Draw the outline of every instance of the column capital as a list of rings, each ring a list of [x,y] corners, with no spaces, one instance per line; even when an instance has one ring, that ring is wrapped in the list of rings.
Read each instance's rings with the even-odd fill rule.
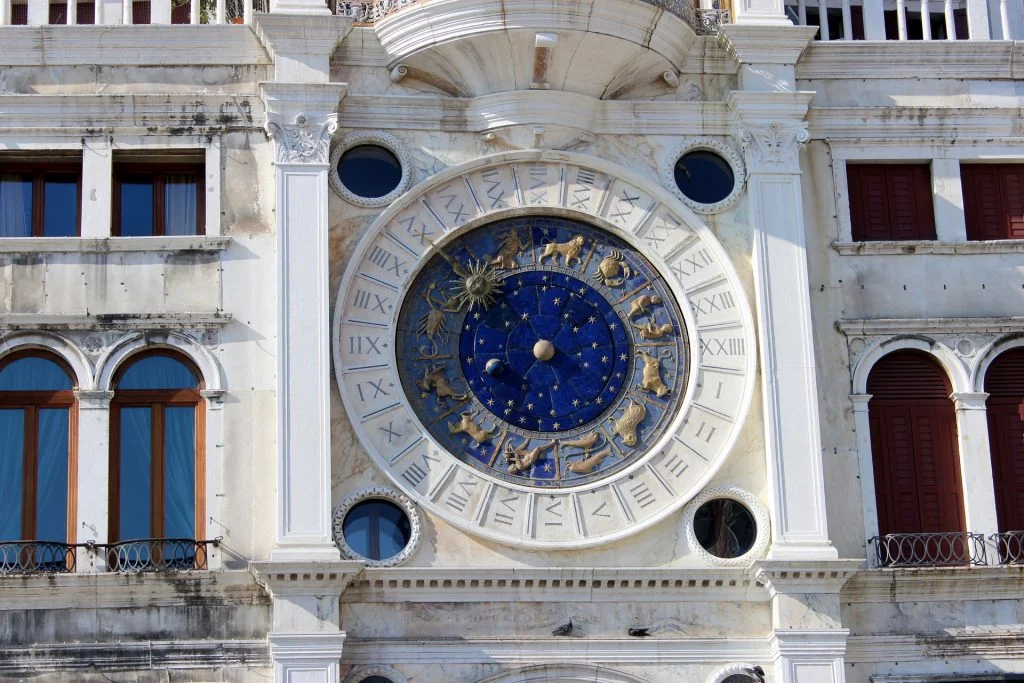
[[[338,106],[346,91],[346,85],[335,83],[312,84],[308,83],[260,83],[260,90],[267,112],[266,132],[275,142],[277,164],[311,164],[324,165],[328,163],[331,137],[337,129]]]
[[[953,392],[950,397],[954,402],[956,411],[967,410],[986,410],[986,401],[989,395],[987,392]]]
[[[854,412],[868,412],[868,405],[873,396],[872,394],[850,394],[849,397],[853,405]]]
[[[800,174],[799,148],[810,139],[805,118],[813,94],[804,92],[796,93],[775,93],[755,91],[733,91],[728,96],[727,102],[730,109],[734,130],[743,147],[748,174]]]
[[[107,410],[114,395],[113,391],[102,391],[78,389],[74,393],[78,403],[79,410]]]

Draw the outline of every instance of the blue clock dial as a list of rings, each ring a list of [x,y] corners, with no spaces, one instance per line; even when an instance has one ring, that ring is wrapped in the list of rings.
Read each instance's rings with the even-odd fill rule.
[[[649,261],[622,240],[593,226],[566,219],[546,217],[512,219],[477,228],[436,249],[414,280],[400,311],[396,346],[402,383],[411,405],[434,439],[460,459],[500,479],[533,486],[575,486],[609,475],[641,457],[657,441],[679,410],[686,383],[688,346],[683,320],[671,291]]]

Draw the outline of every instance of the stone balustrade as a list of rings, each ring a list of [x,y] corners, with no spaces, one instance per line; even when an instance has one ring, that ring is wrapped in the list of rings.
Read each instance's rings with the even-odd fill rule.
[[[816,39],[821,41],[850,40],[986,40],[991,39],[1012,40],[1024,37],[1024,4],[1019,0],[998,0],[998,15],[989,11],[988,3],[969,0],[787,0],[785,4],[786,14],[794,24],[820,26]]]

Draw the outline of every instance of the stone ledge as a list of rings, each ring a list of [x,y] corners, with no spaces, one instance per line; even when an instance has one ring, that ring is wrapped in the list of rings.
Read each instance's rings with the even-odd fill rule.
[[[1024,240],[1009,239],[1002,240],[966,241],[960,242],[929,240],[846,242],[835,241],[831,243],[831,248],[843,256],[858,255],[904,255],[927,254],[959,255],[978,254],[1011,254],[1024,253]]]
[[[982,600],[1024,600],[1024,566],[992,566],[988,567],[973,567],[863,570],[855,574],[844,587],[841,593],[841,603],[855,603],[938,602]]]
[[[954,629],[938,634],[915,634],[911,635],[889,634],[850,637],[847,644],[846,663],[898,662],[902,664],[910,662],[933,662],[961,658],[976,660],[1020,660],[1024,655],[1024,635],[1019,631],[1011,631],[993,627],[989,632],[980,628]],[[963,675],[945,678],[932,674],[925,676],[894,675],[882,677],[872,676],[872,680],[905,683],[955,681],[962,682],[971,678]],[[985,680],[993,680],[997,676],[985,676]]]
[[[59,253],[97,253],[183,251],[220,252],[226,250],[231,242],[230,236],[161,236],[157,237],[121,237],[99,238],[73,237],[34,237],[0,238],[0,254]]]
[[[95,643],[73,643],[54,645],[34,645],[30,647],[0,649],[0,674],[34,676],[43,671],[113,671],[167,669],[189,669],[202,670],[243,665],[247,670],[256,667],[269,667],[271,663],[266,640],[204,640],[199,641],[158,641]]]
[[[815,41],[804,53],[796,68],[797,79],[854,79],[861,80],[884,79],[1003,79],[1018,78],[1014,62],[1023,44],[1010,41],[979,40],[974,41]]]
[[[170,313],[101,313],[81,315],[57,315],[41,313],[4,314],[0,320],[0,330],[91,330],[114,329],[125,331],[134,330],[149,331],[153,330],[202,329],[221,329],[233,320],[232,314],[220,311],[205,313],[192,312]]]
[[[946,335],[960,333],[978,333],[999,334],[1024,330],[1024,317],[974,317],[969,318],[890,318],[868,319],[841,319],[835,323],[836,329],[847,336],[866,336],[912,334],[923,334]]]

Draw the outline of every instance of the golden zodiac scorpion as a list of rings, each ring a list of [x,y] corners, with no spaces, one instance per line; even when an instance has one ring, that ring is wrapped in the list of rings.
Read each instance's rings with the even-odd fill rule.
[[[450,303],[446,298],[437,299],[434,291],[438,286],[433,282],[428,285],[428,289],[425,298],[430,309],[421,319],[416,333],[426,337],[430,343],[430,347],[420,347],[421,357],[417,360],[427,360],[439,358],[436,335],[447,335],[449,331],[445,315],[447,313],[455,312]]]

